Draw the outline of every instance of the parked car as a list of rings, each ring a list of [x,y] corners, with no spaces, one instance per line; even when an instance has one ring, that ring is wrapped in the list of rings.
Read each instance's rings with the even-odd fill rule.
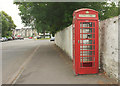
[[[36,37],[38,36],[34,36],[34,39],[38,38]]]
[[[19,37],[15,36],[15,40],[19,39],[17,38]]]
[[[3,37],[4,41],[5,41],[9,40],[5,37]]]
[[[13,40],[13,38],[12,37],[8,37],[8,40]]]
[[[4,38],[2,37],[0,37],[0,42],[3,42],[4,40]]]
[[[24,40],[24,38],[23,37],[19,37],[20,40]]]
[[[37,39],[41,39],[41,36],[37,36]]]
[[[32,37],[29,37],[29,39],[32,39]]]
[[[2,37],[3,41],[6,41],[4,37]]]
[[[12,39],[15,40],[15,38],[16,37],[12,36]]]
[[[20,39],[21,35],[17,35],[17,39]]]
[[[49,40],[51,41],[55,41],[55,37],[53,37]]]

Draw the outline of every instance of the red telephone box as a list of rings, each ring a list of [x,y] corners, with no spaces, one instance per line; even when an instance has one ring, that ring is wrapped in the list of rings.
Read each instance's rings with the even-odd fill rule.
[[[94,10],[90,9],[80,9],[75,11],[74,10],[73,17],[72,31],[73,33],[73,68],[76,75],[81,74],[91,74],[98,73],[98,69],[99,63],[98,64],[99,44],[99,33],[98,16],[98,12]]]

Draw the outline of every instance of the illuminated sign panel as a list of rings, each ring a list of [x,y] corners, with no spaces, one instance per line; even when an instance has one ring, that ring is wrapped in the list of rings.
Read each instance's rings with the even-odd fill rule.
[[[79,14],[79,17],[96,17],[96,15],[92,14]]]

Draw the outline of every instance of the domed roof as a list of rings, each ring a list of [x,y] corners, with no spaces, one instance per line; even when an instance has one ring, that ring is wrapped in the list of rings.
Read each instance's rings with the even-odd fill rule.
[[[81,9],[79,9],[74,11],[75,13],[81,11],[90,11],[99,12],[92,9],[84,8]]]

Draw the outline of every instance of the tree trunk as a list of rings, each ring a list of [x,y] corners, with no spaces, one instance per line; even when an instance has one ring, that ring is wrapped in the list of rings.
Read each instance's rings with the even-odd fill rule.
[[[43,31],[43,36],[45,39],[45,31]]]

